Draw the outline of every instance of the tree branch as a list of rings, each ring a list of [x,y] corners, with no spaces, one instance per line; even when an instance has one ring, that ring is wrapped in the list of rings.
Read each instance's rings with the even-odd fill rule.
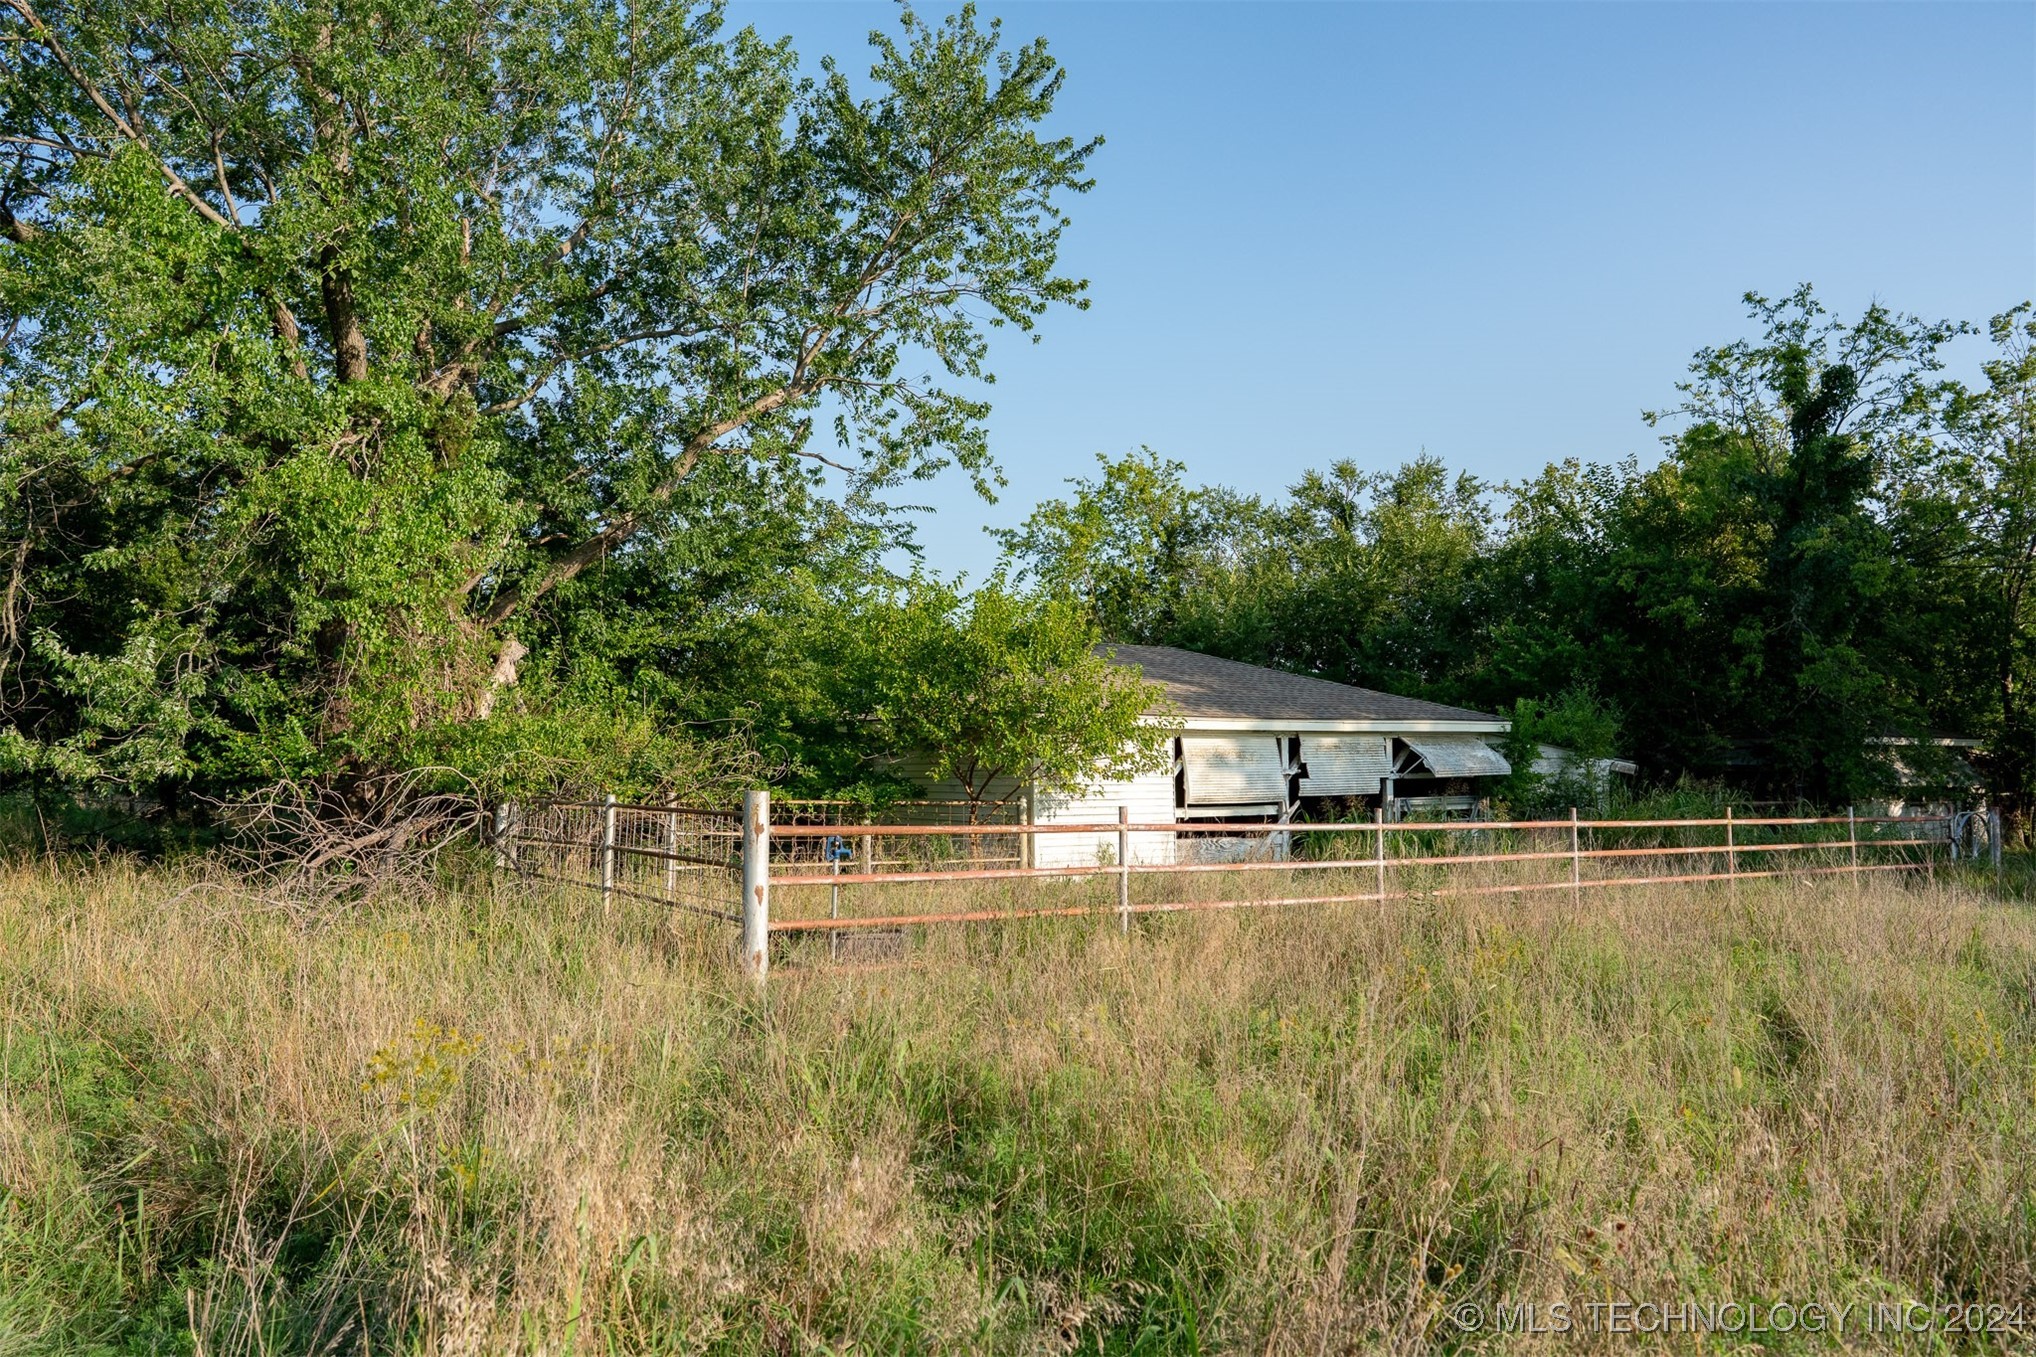
[[[568,364],[634,343],[679,337],[694,332],[691,326],[676,326],[652,330],[631,332],[593,346],[558,356],[544,367],[540,375],[526,386],[517,396],[484,407],[478,412],[484,415],[501,414],[519,408],[534,398],[560,369]]]
[[[516,584],[505,585],[482,615],[482,622],[491,626],[506,620],[526,604],[533,603],[598,562],[633,536],[643,523],[643,512],[633,509],[618,514],[607,525],[553,562],[533,587],[527,590]],[[648,493],[646,508],[666,504],[720,438],[791,402],[816,392],[830,383],[827,378],[787,384],[749,404],[739,413],[705,428],[688,441],[663,480]]]
[[[115,108],[57,40],[26,0],[3,0],[6,4],[22,17],[74,84],[112,123],[121,136],[147,153],[174,193],[192,205],[205,220],[228,231],[236,230],[235,225],[210,205],[155,153],[145,137]]]

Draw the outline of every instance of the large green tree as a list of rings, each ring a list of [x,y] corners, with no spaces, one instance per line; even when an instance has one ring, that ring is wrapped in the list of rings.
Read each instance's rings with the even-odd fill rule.
[[[1909,650],[1918,671],[1940,677],[1931,707],[1941,723],[1982,738],[1989,780],[2024,833],[2036,798],[2036,707],[2030,696],[2036,681],[2036,318],[2027,302],[1990,320],[1991,355],[1982,365],[1982,382],[1947,384],[1932,437],[1912,440],[1902,450],[1898,493],[1891,495],[1893,518],[1905,556],[1918,563],[1919,584],[1904,615],[1912,622]]]
[[[730,478],[716,497],[687,490],[719,464],[839,461],[863,492],[951,465],[992,477],[979,396],[992,326],[1027,328],[1053,303],[1080,304],[1082,285],[1055,270],[1064,195],[1084,189],[1088,145],[1040,134],[1063,77],[1041,42],[1010,49],[966,10],[936,25],[903,10],[897,31],[876,34],[866,80],[826,63],[809,79],[791,50],[675,0],[549,0],[536,6],[393,0],[237,5],[221,0],[5,0],[0,6],[0,335],[0,725],[5,766],[133,785],[337,775],[502,748],[517,720],[570,721],[576,645],[605,645],[583,610],[630,598],[587,583],[609,567],[634,569],[639,603],[706,506],[745,515],[769,495]]]
[[[1899,665],[1899,619],[1910,581],[1893,535],[1884,493],[1888,461],[1929,423],[1943,347],[1962,327],[1902,317],[1874,304],[1855,321],[1830,316],[1806,287],[1783,299],[1747,298],[1761,335],[1698,353],[1676,412],[1665,462],[1638,478],[1622,498],[1608,581],[1618,641],[1607,653],[1606,687],[1635,718],[1632,732],[1670,766],[1716,773],[1735,769],[1781,792],[1837,804],[1875,789],[1875,737],[1916,729],[1925,718],[1916,687]]]
[[[1050,596],[1076,602],[1089,611],[1106,637],[1136,642],[1171,633],[1181,625],[1180,607],[1220,581],[1255,547],[1260,530],[1268,526],[1260,501],[1216,487],[1192,486],[1185,480],[1185,466],[1145,448],[1120,458],[1097,455],[1098,475],[1071,479],[1072,494],[1040,503],[1017,528],[992,531],[1020,582]]]

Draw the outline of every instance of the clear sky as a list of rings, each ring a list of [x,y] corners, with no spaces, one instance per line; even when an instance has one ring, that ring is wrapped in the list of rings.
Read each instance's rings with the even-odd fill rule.
[[[2036,293],[2036,4],[1330,4],[984,3],[1014,41],[1044,34],[1069,73],[1054,131],[1106,137],[1062,252],[1066,271],[1091,280],[1092,309],[1049,315],[1038,347],[1006,338],[994,353],[992,445],[1010,483],[993,506],[953,474],[898,497],[936,508],[919,526],[929,565],[981,578],[996,557],[983,526],[1011,524],[1095,461],[1145,444],[1186,464],[1195,479],[1270,494],[1334,458],[1387,468],[1424,451],[1495,481],[1530,475],[1551,459],[1654,458],[1658,442],[1638,412],[1667,404],[1693,350],[1748,333],[1741,293],[1782,293],[1807,280],[1842,314],[1877,299],[1900,311],[1980,320]],[[866,31],[895,22],[888,4],[746,1],[730,17],[862,72]]]

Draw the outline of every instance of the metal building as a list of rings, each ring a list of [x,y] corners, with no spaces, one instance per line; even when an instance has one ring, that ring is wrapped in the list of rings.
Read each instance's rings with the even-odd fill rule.
[[[1198,821],[1289,821],[1309,809],[1312,818],[1368,818],[1376,807],[1393,820],[1412,814],[1471,814],[1480,806],[1492,781],[1512,771],[1496,745],[1510,725],[1497,716],[1166,647],[1119,645],[1106,648],[1115,663],[1132,666],[1165,690],[1167,723],[1175,729],[1170,770],[1070,789],[1022,788],[1027,818],[1036,823],[1111,823],[1123,808],[1132,824],[1178,824],[1181,831],[1131,833],[1128,846],[1133,862],[1175,862],[1189,841],[1203,854],[1221,849],[1204,839],[1182,840]],[[1036,866],[1079,866],[1105,860],[1115,851],[1115,835],[1043,835],[1033,842]],[[938,799],[959,798],[960,786],[930,783],[927,794]],[[910,777],[912,759],[899,768]]]

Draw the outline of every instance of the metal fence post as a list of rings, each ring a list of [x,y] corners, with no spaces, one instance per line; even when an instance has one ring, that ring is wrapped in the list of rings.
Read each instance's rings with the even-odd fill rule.
[[[1988,810],[1988,826],[1991,862],[1995,875],[1998,890],[2002,869],[2002,818],[1998,807]]]
[[[1029,869],[1035,866],[1035,836],[1030,834],[1020,834],[1020,866]],[[1024,791],[1022,799],[1023,817],[1022,823],[1027,826],[1034,825],[1036,812],[1035,787],[1029,783]]]
[[[770,806],[768,790],[757,790],[744,793],[744,827],[742,845],[741,963],[744,971],[761,990],[768,977]]]
[[[1728,803],[1725,809],[1727,859],[1728,893],[1736,901],[1736,842],[1733,807]]]
[[[839,852],[834,851],[835,838],[822,841],[829,849],[828,855],[831,875],[837,878],[841,875],[842,858]],[[839,884],[830,887],[830,899],[829,918],[836,919],[840,918],[840,902],[841,894]],[[828,932],[830,961],[839,961],[841,932],[837,930]],[[845,844],[845,839],[837,841]]]
[[[615,888],[616,866],[616,837],[617,805],[616,798],[611,792],[605,799],[600,847],[600,872],[603,914],[611,907]]]
[[[494,850],[494,865],[497,876],[505,874],[509,865],[507,844],[509,828],[509,803],[499,801],[493,811],[491,837]]]
[[[1570,813],[1572,846],[1571,861],[1571,877],[1573,905],[1580,904],[1580,839],[1578,813],[1577,808],[1571,806]]]
[[[1855,899],[1858,895],[1860,866],[1859,861],[1859,847],[1857,831],[1856,805],[1848,805],[1848,843],[1850,854],[1850,871]]]
[[[1381,803],[1375,810],[1375,829],[1377,868],[1377,893],[1379,901],[1382,905],[1386,897],[1386,860],[1385,856],[1386,836],[1383,798]]]
[[[680,818],[677,812],[676,797],[667,801],[671,808],[666,817],[666,849],[667,853],[664,895],[667,901],[676,900],[679,866],[678,858],[680,835]]]
[[[1128,934],[1130,910],[1130,858],[1128,825],[1129,821],[1129,807],[1121,804],[1118,809],[1117,855],[1118,859],[1118,900],[1120,919],[1120,932]]]

